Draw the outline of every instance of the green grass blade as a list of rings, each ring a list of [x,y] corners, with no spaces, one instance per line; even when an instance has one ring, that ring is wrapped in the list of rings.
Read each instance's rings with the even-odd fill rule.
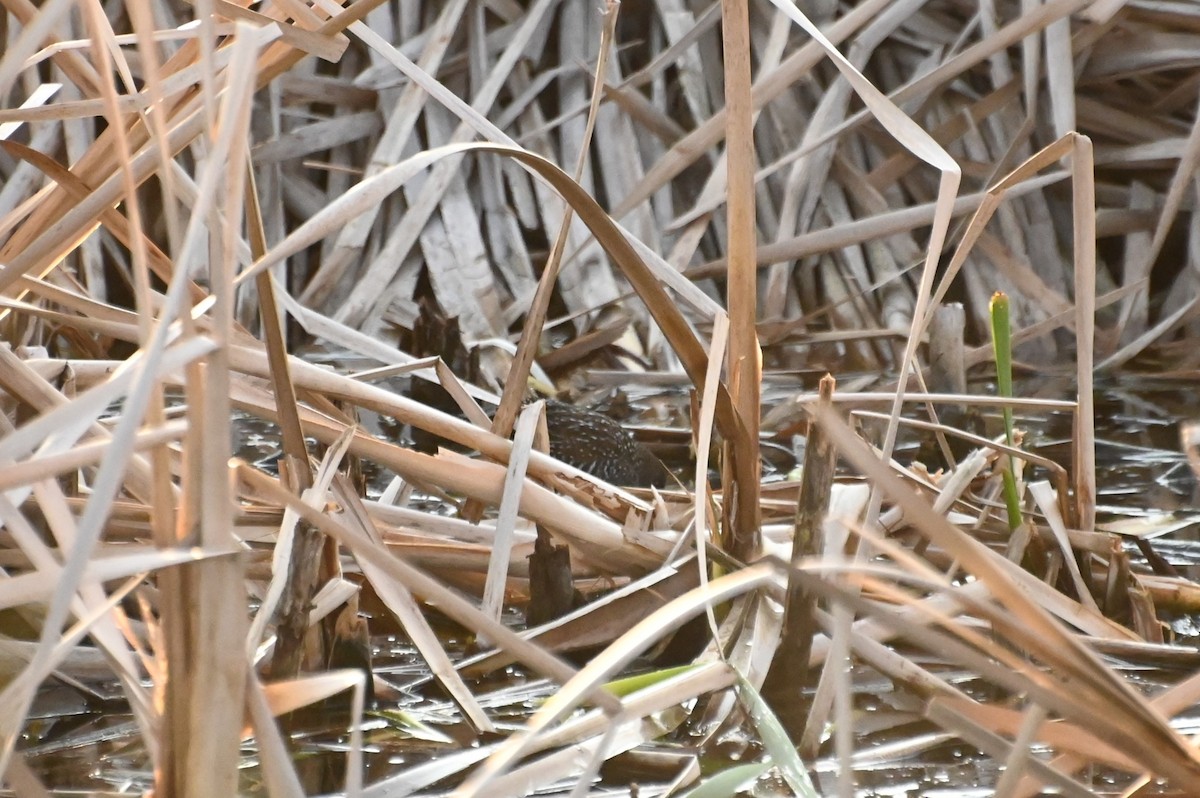
[[[997,392],[1003,398],[1013,398],[1012,359],[1012,341],[1009,298],[1002,292],[995,292],[989,306],[991,322],[992,342],[997,375]],[[1019,497],[1011,457],[1006,457],[1006,467],[1003,472],[1003,490],[1010,529],[1016,529],[1022,521]],[[1014,446],[1014,428],[1012,407],[1006,405],[1003,409],[1003,415],[1006,444]]]
[[[807,769],[783,726],[757,689],[739,673],[736,688],[736,695],[754,724],[759,736],[766,748],[771,762],[776,766],[795,795],[801,798],[819,798],[819,794],[808,775]]]
[[[728,798],[746,787],[770,768],[769,761],[735,766],[719,772],[708,778],[691,790],[684,794],[683,798]]]
[[[688,671],[696,669],[700,666],[693,664],[684,665],[647,672],[609,682],[604,686],[608,691],[619,697],[624,697],[630,694],[651,686]]]

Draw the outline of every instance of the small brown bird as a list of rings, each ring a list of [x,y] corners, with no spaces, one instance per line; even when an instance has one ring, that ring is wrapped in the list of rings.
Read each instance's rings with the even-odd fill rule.
[[[599,412],[554,400],[546,402],[546,418],[550,441],[550,454],[558,459],[607,482],[620,486],[661,487],[666,484],[667,473],[663,464],[615,420]]]
[[[667,470],[654,455],[617,421],[599,412],[556,400],[547,400],[546,417],[551,456],[614,485],[642,487],[663,487],[667,480]],[[436,354],[453,370],[470,378],[478,368],[477,354],[467,352],[456,319],[446,318],[429,302],[421,302],[421,311],[413,330],[412,352],[420,356]],[[450,413],[458,413],[457,405],[445,390],[438,385],[422,380],[415,380],[410,397],[425,404]],[[449,442],[422,430],[413,429],[413,441],[419,451],[432,452]]]

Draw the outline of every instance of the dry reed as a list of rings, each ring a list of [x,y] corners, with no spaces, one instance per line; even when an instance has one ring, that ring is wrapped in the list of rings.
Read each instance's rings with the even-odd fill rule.
[[[655,750],[663,796],[701,780],[697,758],[655,743],[690,731],[708,744],[732,724],[766,747],[764,766],[725,774],[733,781],[776,767],[792,789],[850,793],[862,753],[854,690],[871,677],[889,680],[896,726],[919,719],[939,732],[925,741],[963,740],[1008,769],[995,786],[1004,795],[1095,794],[1088,767],[1128,788],[1159,777],[1184,794],[1200,783],[1200,754],[1168,721],[1200,701],[1194,677],[1147,695],[1111,659],[1196,662],[1195,650],[1163,645],[1160,613],[1198,602],[1190,581],[1133,567],[1120,534],[1097,527],[1094,372],[1132,366],[1196,378],[1196,286],[1193,178],[1200,153],[1200,18],[1189,4],[1070,0],[1039,3],[896,0],[688,3],[466,3],[108,0],[0,1],[0,682],[0,784],[21,796],[68,790],[30,739],[35,704],[57,680],[88,696],[118,691],[140,759],[136,788],[162,795],[232,795],[239,789],[240,739],[252,738],[257,778],[271,794],[405,795],[453,782],[454,795],[520,795],[555,784],[585,796],[600,768],[641,747]],[[692,487],[643,493],[605,484],[538,449],[538,405],[519,413],[527,378],[587,357],[584,381],[682,385],[696,391]],[[315,668],[311,632],[360,595],[378,598],[448,696],[465,730],[439,757],[363,777],[364,674]],[[988,297],[1011,296],[1018,363],[1071,380],[1070,400],[1012,400],[1026,414],[1070,412],[1075,428],[1068,467],[908,411],[959,405],[986,410],[1000,399],[924,390],[926,327],[943,302],[962,302],[968,343],[986,340]],[[834,484],[816,545],[791,555],[797,483],[761,483],[757,440],[816,423],[858,476]],[[514,350],[509,381],[473,386],[395,345],[422,295],[433,298],[474,343],[499,340]],[[536,525],[572,549],[576,581],[598,600],[540,629],[513,632],[500,613],[529,595],[527,556]],[[781,607],[790,593],[817,627],[807,662],[823,672],[806,717],[788,700],[790,744],[758,694],[785,631]],[[351,689],[347,768],[336,785],[310,783],[282,717]],[[515,663],[558,686],[513,731],[474,680]],[[689,666],[630,684],[613,680],[701,613],[716,634]],[[952,471],[933,473],[892,459],[901,431],[917,429],[969,444]],[[280,475],[230,458],[236,411],[278,425]],[[375,412],[481,453],[429,455],[372,434],[355,419]],[[370,383],[389,372],[447,383],[469,421]],[[1012,536],[996,508],[1006,456],[1048,472],[1020,482],[1027,524]],[[430,621],[431,606],[493,649],[471,659],[451,654]],[[358,459],[396,475],[379,500],[364,500],[340,470]],[[837,371],[839,408],[876,430],[869,443],[810,391],[823,371]],[[301,356],[301,332],[369,370],[329,369]],[[407,503],[416,489],[463,501],[462,520]],[[713,433],[726,444],[720,486],[708,484]],[[603,649],[581,668],[558,656],[584,646]],[[968,694],[952,682],[963,671],[988,688]],[[967,368],[991,358],[983,345],[965,354]],[[572,343],[547,354],[546,330]],[[762,393],[789,395],[763,414]],[[490,420],[474,402],[501,400]]]

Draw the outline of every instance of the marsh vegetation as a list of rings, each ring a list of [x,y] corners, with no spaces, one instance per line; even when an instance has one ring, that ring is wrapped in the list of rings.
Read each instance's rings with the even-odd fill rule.
[[[1200,17],[1192,2],[892,0],[578,2],[209,0],[0,0],[0,784],[11,794],[503,795],[956,794],[1195,794],[1200,763],[1186,720],[1200,698],[1192,617],[1200,597],[1188,566],[1196,379]],[[553,457],[533,387],[617,418],[672,471],[662,488],[613,484]],[[422,302],[456,322],[473,360],[469,372],[412,343]],[[558,610],[525,615],[550,584],[563,588]],[[453,405],[424,402],[415,386],[433,381]]]

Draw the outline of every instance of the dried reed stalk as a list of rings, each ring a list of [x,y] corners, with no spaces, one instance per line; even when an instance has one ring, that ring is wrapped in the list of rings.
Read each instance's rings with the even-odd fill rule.
[[[814,724],[834,710],[844,775],[855,744],[849,663],[861,659],[889,676],[911,711],[1009,764],[1003,789],[1025,796],[1050,783],[1074,795],[1089,791],[1073,774],[1090,763],[1190,784],[1196,755],[1163,720],[1195,702],[1193,679],[1145,699],[1092,650],[1187,660],[1195,652],[1153,644],[1162,608],[1193,600],[1194,585],[1177,577],[1138,573],[1115,535],[1095,528],[1094,369],[1163,366],[1194,377],[1197,292],[1188,190],[1200,153],[1194,72],[1200,35],[1190,7],[1073,0],[1020,4],[863,0],[845,5],[723,2],[701,10],[670,0],[598,14],[581,4],[398,3],[393,0],[172,4],[133,0],[0,0],[0,568],[0,606],[33,619],[31,640],[0,637],[0,771],[8,786],[33,794],[47,786],[36,749],[14,756],[33,701],[52,673],[120,685],[161,794],[234,794],[243,719],[248,716],[271,791],[305,791],[273,716],[364,684],[358,672],[260,682],[259,656],[295,660],[300,640],[355,589],[378,593],[474,730],[493,731],[492,708],[471,691],[421,612],[427,600],[502,649],[481,663],[520,661],[567,687],[502,744],[396,775],[415,790],[457,777],[463,792],[517,793],[573,775],[581,784],[604,760],[687,720],[679,706],[701,704],[715,730],[739,697],[751,709],[779,634],[784,578],[764,564],[708,580],[711,558],[730,571],[741,565],[707,546],[707,531],[724,511],[735,555],[787,551],[797,489],[759,485],[759,383],[795,393],[761,423],[774,433],[808,400],[807,375],[844,370],[838,405],[886,403],[877,452],[831,421],[834,441],[879,490],[834,484],[826,524],[837,542],[857,541],[862,558],[794,561],[798,583],[833,607],[809,660],[828,663]],[[701,443],[716,429],[730,446],[723,492],[708,491],[705,445],[692,490],[646,496],[599,482],[498,435],[353,377],[304,362],[283,333],[292,318],[311,334],[391,368],[414,360],[393,346],[392,328],[409,324],[424,289],[478,341],[521,335],[501,421],[515,408],[528,370],[561,368],[585,349],[619,383],[631,354],[652,370],[638,380],[696,388]],[[1071,468],[1028,486],[1029,535],[1062,562],[1034,575],[1003,560],[988,492],[996,452],[1037,460],[984,440],[946,476],[890,463],[903,408],[936,401],[996,408],[991,397],[917,392],[927,321],[948,296],[963,302],[966,344],[982,341],[988,298],[999,289],[1013,297],[1018,361],[1071,376],[1069,402],[1010,401],[1028,413],[1073,412],[1076,426]],[[495,609],[527,589],[522,557],[536,523],[570,544],[578,584],[617,583],[622,591],[531,642],[494,622]],[[708,613],[719,640],[694,668],[617,698],[602,687],[629,659],[719,600],[731,608]],[[343,457],[363,457],[399,476],[386,501],[405,501],[418,483],[502,515],[477,526],[415,508],[361,501],[334,471]],[[233,407],[277,422],[293,486],[244,464],[228,474]],[[423,455],[354,428],[340,402],[437,433],[496,462]],[[606,651],[578,675],[548,652],[581,629]],[[296,520],[340,542],[324,561],[289,549]],[[999,699],[974,702],[942,678],[944,669],[971,669]],[[550,326],[574,339],[564,354],[537,362]],[[294,564],[291,622],[270,623]],[[303,436],[332,447],[314,475]],[[362,766],[353,744],[344,789],[358,790]],[[1133,608],[1132,630],[1100,612],[1111,604]],[[493,398],[497,386],[462,385],[461,398]],[[248,632],[247,588],[266,597]],[[488,600],[486,614],[441,581]],[[931,420],[904,429],[954,436]],[[991,356],[977,347],[964,356],[967,370]],[[340,577],[342,566],[362,570],[363,587]],[[125,615],[124,598],[143,607],[141,624]],[[1108,576],[1113,589],[1093,597],[1088,584]],[[1033,744],[1051,747],[1053,760],[1028,756]],[[785,774],[798,765],[767,745]],[[697,563],[672,557],[696,545]]]
[[[751,60],[748,9],[745,0],[722,0],[722,46],[727,117],[727,185],[729,268],[727,279],[730,322],[729,352],[727,358],[730,390],[737,419],[734,437],[726,439],[724,492],[727,497],[722,538],[730,553],[743,560],[755,558],[760,546],[758,491],[760,466],[757,448],[760,408],[761,354],[758,347],[755,325],[757,318],[757,274],[754,266],[757,235],[753,178],[756,169],[750,89]]]

